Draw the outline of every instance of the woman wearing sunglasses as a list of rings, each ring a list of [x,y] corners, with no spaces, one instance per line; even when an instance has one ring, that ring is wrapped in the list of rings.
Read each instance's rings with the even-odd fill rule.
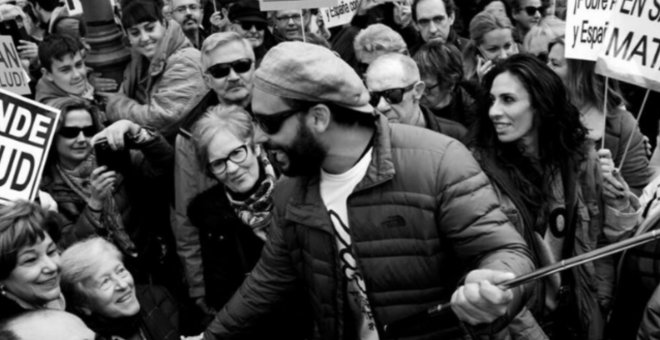
[[[136,195],[144,186],[144,179],[163,175],[172,164],[173,154],[171,147],[161,136],[155,135],[136,124],[126,120],[118,121],[105,129],[101,130],[92,106],[83,100],[71,99],[61,104],[61,115],[42,181],[42,189],[51,195],[57,203],[61,217],[61,237],[58,244],[65,247],[80,239],[95,235],[99,235],[114,243],[129,259],[135,259],[142,250],[137,248],[134,239],[143,232],[139,226],[143,223],[139,218],[140,204]],[[109,160],[107,164],[98,165],[102,161],[100,151]],[[132,154],[127,151],[129,147],[141,150]],[[94,141],[99,141],[98,146],[94,149]]]
[[[259,259],[264,244],[268,237],[273,211],[272,194],[277,178],[273,167],[263,151],[254,141],[254,128],[251,116],[241,107],[218,105],[209,110],[194,124],[192,132],[200,165],[207,170],[207,175],[217,180],[219,184],[196,197],[189,205],[188,215],[193,224],[199,229],[207,304],[218,311],[229,300]],[[301,339],[309,330],[310,323],[304,313],[305,309],[297,304],[291,304],[276,312],[251,339]]]
[[[505,59],[519,52],[518,44],[514,41],[513,32],[513,27],[509,19],[506,16],[483,11],[476,15],[470,22],[470,41],[463,52],[464,64],[464,75],[466,80],[474,83],[478,83],[497,61]]]

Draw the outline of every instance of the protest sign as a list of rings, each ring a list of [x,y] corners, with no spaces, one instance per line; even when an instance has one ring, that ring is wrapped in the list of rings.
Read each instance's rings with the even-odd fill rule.
[[[311,8],[330,7],[337,5],[337,0],[259,0],[260,6],[260,11],[292,10],[301,9]]]
[[[660,1],[634,0],[613,1],[615,6],[610,19],[609,27],[605,35],[602,49],[598,56],[596,71],[605,76],[636,84],[651,90],[660,91]]]
[[[68,13],[70,16],[81,15],[83,14],[83,10],[81,2],[81,0],[65,0],[66,5],[68,10]]]
[[[339,26],[350,23],[357,11],[361,0],[339,0],[339,2],[336,6],[323,8],[318,9],[320,13],[324,22],[326,28],[329,28]]]
[[[30,90],[28,84],[29,80],[22,66],[18,52],[10,36],[0,36],[0,88],[19,94],[19,95],[30,94]]]
[[[595,61],[602,48],[605,35],[611,25],[610,21],[611,13],[616,4],[621,1],[625,2],[631,0],[569,0],[567,3],[567,14],[565,38],[565,57],[569,58]]]
[[[7,91],[0,89],[0,204],[20,199],[33,200],[37,193],[43,169],[55,131],[59,114],[58,110],[19,96]]]

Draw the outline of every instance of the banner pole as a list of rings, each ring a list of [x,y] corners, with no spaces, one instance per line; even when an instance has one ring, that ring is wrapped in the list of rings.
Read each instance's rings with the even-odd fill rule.
[[[620,162],[618,166],[616,167],[617,171],[620,171],[622,167],[626,157],[633,138],[634,134],[630,134],[632,135],[629,137]],[[637,116],[635,120],[636,125],[639,126],[639,121],[642,115],[648,98],[650,93],[650,89],[647,89],[642,104],[640,108]]]
[[[301,21],[302,37],[302,41],[305,42],[306,42],[305,27],[304,18],[304,14],[303,9],[300,9]]]
[[[608,108],[607,106],[608,102],[609,86],[609,77],[605,77],[604,92],[605,90],[604,97],[603,114],[604,114],[602,131],[601,144],[601,149],[605,148],[606,129],[607,121],[607,112]]]

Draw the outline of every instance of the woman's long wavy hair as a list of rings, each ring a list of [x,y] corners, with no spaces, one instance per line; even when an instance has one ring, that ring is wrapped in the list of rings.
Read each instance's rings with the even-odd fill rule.
[[[493,124],[489,116],[489,111],[492,101],[489,93],[494,80],[498,75],[508,72],[520,81],[529,94],[531,107],[534,115],[534,128],[537,128],[539,160],[544,173],[553,173],[558,170],[565,164],[573,164],[577,167],[580,161],[584,159],[586,152],[586,130],[580,120],[580,114],[577,108],[571,103],[561,80],[551,69],[532,55],[518,54],[498,63],[484,78],[482,84],[484,91],[478,107],[477,118],[470,135],[470,144],[479,158],[489,158],[499,169],[503,169],[516,189],[522,194],[522,198],[533,206],[538,205],[539,199],[545,198],[542,174],[537,174],[536,178],[529,175],[536,173],[530,159],[524,155],[519,143],[504,143],[499,141]]]

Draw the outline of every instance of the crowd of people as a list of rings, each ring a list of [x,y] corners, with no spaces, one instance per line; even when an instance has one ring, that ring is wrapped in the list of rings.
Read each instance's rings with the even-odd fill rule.
[[[361,0],[349,25],[328,28],[319,9],[260,11],[257,0],[125,0],[116,3],[115,22],[131,55],[122,80],[106,77],[84,65],[90,50],[84,16],[71,16],[58,0],[0,0],[0,20],[13,20],[31,37],[17,46],[23,66],[32,79],[33,99],[61,111],[35,202],[17,201],[0,207],[0,339],[137,340],[214,339],[532,339],[593,340],[660,339],[660,242],[653,243],[513,287],[505,286],[509,280],[648,231],[659,218],[660,152],[654,152],[655,136],[644,136],[632,112],[641,89],[597,75],[594,62],[565,58],[565,1],[555,0],[390,0]],[[451,308],[428,313],[446,302]]]

